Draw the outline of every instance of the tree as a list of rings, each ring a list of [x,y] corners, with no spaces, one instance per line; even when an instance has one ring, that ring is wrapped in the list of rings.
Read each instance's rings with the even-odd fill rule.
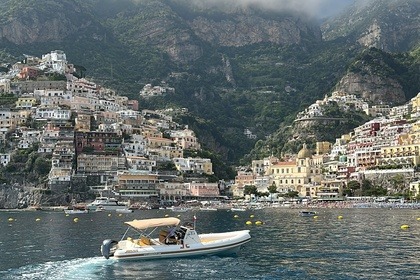
[[[270,194],[270,195],[278,192],[277,189],[277,188],[274,182],[273,183],[273,184],[268,187],[268,191]]]
[[[372,190],[374,187],[371,181],[366,179],[364,179],[362,180],[361,191],[361,195],[366,196],[370,196],[370,194]]]
[[[244,190],[244,195],[252,195],[252,194],[256,195],[258,194],[258,190],[257,190],[256,186],[252,185],[245,185]]]
[[[354,196],[356,190],[359,190],[361,186],[359,182],[355,180],[353,180],[348,182],[347,187],[343,192],[343,194]]]
[[[298,197],[299,192],[295,191],[288,191],[285,195],[284,193],[284,197],[293,198]]]
[[[51,168],[51,163],[50,161],[45,159],[46,158],[39,157],[35,160],[34,165],[34,171],[38,173],[40,176],[44,176],[48,174],[50,172]]]

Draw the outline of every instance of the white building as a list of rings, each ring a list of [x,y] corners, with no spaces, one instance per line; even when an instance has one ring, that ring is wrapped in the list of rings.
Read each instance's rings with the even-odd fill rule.
[[[125,153],[127,157],[141,157],[146,156],[148,155],[147,146],[147,142],[145,138],[141,135],[133,134],[128,142],[124,142],[122,145]]]
[[[58,108],[50,108],[46,107],[48,108],[37,108],[34,117],[36,119],[56,120],[70,120],[71,116],[71,110],[67,110]]]
[[[59,50],[54,50],[56,51],[51,51],[50,53],[43,55],[42,54],[41,64],[41,68],[46,69],[50,69],[54,72],[61,73],[59,74],[63,74],[66,72],[67,66],[67,62],[66,55],[63,51]]]

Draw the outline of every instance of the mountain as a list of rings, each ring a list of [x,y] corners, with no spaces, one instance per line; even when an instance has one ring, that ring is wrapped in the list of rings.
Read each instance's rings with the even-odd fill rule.
[[[289,149],[285,144],[291,135],[286,133],[298,112],[336,89],[364,96],[374,103],[400,104],[417,94],[420,87],[418,80],[419,7],[414,0],[386,1],[378,0],[358,1],[342,14],[321,23],[314,15],[315,6],[308,5],[296,6],[287,1],[252,1],[122,0],[34,0],[21,1],[0,0],[0,60],[5,61],[11,57],[21,58],[23,54],[41,55],[55,49],[64,50],[70,62],[86,67],[88,78],[115,89],[121,94],[140,99],[140,107],[153,109],[171,106],[188,108],[188,113],[175,117],[195,130],[205,148],[218,154],[224,161],[235,164],[248,153],[247,159],[260,156],[274,150],[278,152]],[[174,94],[146,100],[137,95],[145,83],[159,84],[163,81],[176,89]],[[244,132],[247,128],[257,139],[245,137]]]
[[[323,37],[326,41],[344,37],[365,47],[373,47],[392,52],[400,52],[409,51],[419,43],[420,3],[418,0],[357,0],[354,4],[342,14],[325,22],[322,26]]]

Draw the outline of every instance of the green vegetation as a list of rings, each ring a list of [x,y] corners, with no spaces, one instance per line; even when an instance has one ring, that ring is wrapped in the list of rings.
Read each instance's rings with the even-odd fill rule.
[[[115,89],[117,93],[135,99],[139,99],[138,93],[145,83],[158,83],[162,80],[175,89],[175,93],[147,100],[140,100],[140,108],[160,109],[169,107],[188,108],[188,114],[175,116],[175,120],[191,127],[196,133],[205,150],[212,158],[216,176],[220,178],[232,178],[231,166],[273,154],[277,156],[286,151],[296,151],[306,139],[290,140],[294,127],[293,121],[296,113],[330,93],[346,71],[370,71],[375,74],[393,77],[402,85],[408,99],[418,93],[420,80],[419,71],[420,51],[418,46],[409,53],[389,54],[377,49],[364,50],[346,37],[323,42],[302,31],[302,41],[297,45],[279,45],[265,42],[237,47],[224,47],[201,40],[192,27],[192,20],[199,16],[204,16],[210,20],[219,21],[230,18],[238,11],[193,8],[188,1],[180,0],[163,1],[99,0],[56,1],[52,0],[32,0],[28,1],[0,1],[0,24],[5,24],[11,19],[21,18],[23,23],[44,22],[55,15],[68,24],[68,34],[59,40],[37,41],[18,45],[6,40],[0,40],[0,61],[11,57],[22,58],[22,53],[40,56],[55,49],[63,50],[72,64],[77,65],[77,76],[85,76],[104,86]],[[333,104],[328,110],[328,115],[342,118],[346,120],[321,123],[306,134],[312,135],[308,142],[321,141],[332,141],[368,119],[359,112],[340,112]],[[286,15],[269,13],[265,15],[274,21],[280,19]],[[244,134],[244,129],[249,129],[257,139],[248,139]],[[231,72],[231,81],[226,79],[227,72]],[[151,31],[155,24],[159,24],[159,29]],[[197,52],[188,52],[191,48],[197,48]],[[180,60],[172,59],[177,54]],[[178,76],[171,73],[183,73]]]
[[[14,107],[18,99],[19,98],[12,94],[0,94],[0,106]]]
[[[23,150],[16,150],[11,156],[9,164],[5,167],[0,169],[0,178],[9,184],[17,183],[22,184],[26,182],[31,182],[35,184],[41,184],[43,183],[51,168],[51,162],[50,158],[46,157],[38,153],[38,145],[33,145],[31,148]]]

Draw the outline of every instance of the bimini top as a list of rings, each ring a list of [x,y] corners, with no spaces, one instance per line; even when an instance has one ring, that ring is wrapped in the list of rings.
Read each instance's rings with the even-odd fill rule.
[[[177,226],[180,222],[181,221],[177,218],[171,217],[167,218],[156,218],[152,219],[136,220],[125,222],[127,224],[134,228],[138,229],[139,230],[146,229],[151,227],[170,226]]]

